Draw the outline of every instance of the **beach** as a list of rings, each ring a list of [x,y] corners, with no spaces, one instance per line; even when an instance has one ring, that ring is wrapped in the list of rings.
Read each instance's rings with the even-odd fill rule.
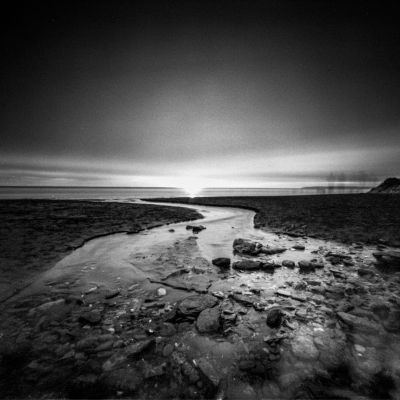
[[[0,200],[0,214],[2,223],[0,227],[0,278],[0,301],[4,300],[30,283],[39,274],[51,267],[64,256],[73,250],[81,246],[87,241],[95,237],[118,232],[134,233],[159,225],[174,223],[179,221],[199,218],[199,214],[180,208],[170,208],[148,205],[126,204],[100,201],[54,200],[28,200],[20,199],[16,200]]]
[[[0,391],[5,398],[124,398],[258,399],[397,398],[400,391],[400,327],[399,323],[400,297],[396,227],[398,223],[397,198],[365,195],[333,196],[180,198],[151,200],[155,203],[125,203],[82,201],[9,200],[0,202],[3,218],[2,253],[9,266],[2,262],[2,278],[14,292],[1,306]],[[371,209],[373,204],[379,207],[379,213]]]
[[[153,199],[161,202],[194,204],[218,206],[241,207],[256,211],[254,223],[257,227],[279,233],[288,234],[295,237],[305,236],[337,241],[350,244],[356,242],[375,244],[379,243],[400,246],[400,197],[386,194],[377,196],[373,194],[335,194],[331,195],[301,196],[277,196],[263,197],[259,196],[235,197],[199,197],[193,198],[185,197],[166,199]]]

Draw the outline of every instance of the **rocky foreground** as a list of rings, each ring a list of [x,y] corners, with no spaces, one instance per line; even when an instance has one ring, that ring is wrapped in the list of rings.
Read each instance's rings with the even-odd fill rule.
[[[201,235],[201,230],[192,225],[188,230],[188,237],[150,259],[137,255],[137,261],[164,272],[160,278],[144,282],[122,282],[116,287],[101,285],[82,286],[78,276],[67,281],[63,279],[45,282],[48,291],[17,297],[3,309],[0,323],[1,343],[0,393],[3,397],[76,398],[121,398],[154,399],[166,398],[261,399],[398,399],[400,393],[400,251],[378,244],[371,261],[364,256],[371,250],[360,243],[350,245],[322,246],[313,252],[313,258],[293,262],[291,255],[308,249],[307,238],[296,239],[291,248],[239,238],[233,242],[232,258],[220,258],[209,261],[200,257],[193,228]]]

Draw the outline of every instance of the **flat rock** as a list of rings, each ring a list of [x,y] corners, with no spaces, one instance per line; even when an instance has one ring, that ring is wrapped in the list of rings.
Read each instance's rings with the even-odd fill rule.
[[[104,297],[108,300],[109,299],[111,299],[119,295],[120,294],[120,290],[118,289],[114,290],[111,290],[107,291],[107,292]]]
[[[150,339],[146,340],[129,345],[125,348],[125,352],[128,357],[135,357],[139,355],[144,351],[150,347],[154,342],[154,339]]]
[[[232,268],[236,270],[252,271],[256,270],[260,270],[262,267],[263,262],[262,264],[260,261],[248,260],[240,260],[242,261],[237,261],[232,264]]]
[[[199,358],[201,359],[196,360],[196,364],[199,369],[209,382],[214,388],[217,388],[222,377],[222,376],[219,371],[216,370],[213,366],[208,360],[204,358]]]
[[[259,252],[267,255],[271,255],[278,254],[282,253],[286,251],[286,248],[280,247],[262,246],[262,247]]]
[[[233,293],[228,296],[237,302],[249,307],[253,306],[256,300],[253,298],[252,297],[236,293]]]
[[[343,312],[338,312],[337,314],[340,320],[347,324],[351,328],[355,330],[359,330],[366,333],[379,333],[380,329],[379,325],[375,323],[364,318],[353,315],[349,313]]]
[[[217,298],[211,295],[206,294],[204,295],[196,295],[190,296],[181,301],[178,307],[178,312],[183,315],[188,316],[196,316],[202,311],[207,308],[211,308],[215,306],[218,302]]]

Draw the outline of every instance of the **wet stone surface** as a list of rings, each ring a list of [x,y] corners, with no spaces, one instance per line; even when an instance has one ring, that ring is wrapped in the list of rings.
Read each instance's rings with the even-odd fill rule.
[[[125,257],[146,277],[138,279],[121,269],[107,270],[92,262],[79,263],[47,276],[31,290],[13,299],[2,308],[0,324],[0,392],[7,397],[61,398],[124,398],[147,399],[171,398],[266,399],[319,399],[328,398],[353,399],[400,398],[400,273],[383,270],[374,264],[390,259],[393,264],[393,255],[372,257],[373,247],[315,243],[307,238],[292,240],[283,236],[270,243],[248,239],[236,241],[232,247],[232,268],[225,262],[222,268],[204,257],[196,240],[189,236],[181,237],[177,227],[169,245],[157,244],[142,253],[133,251]],[[235,263],[242,265],[274,264],[274,268],[235,268]],[[262,249],[284,248],[289,250],[270,254]]]

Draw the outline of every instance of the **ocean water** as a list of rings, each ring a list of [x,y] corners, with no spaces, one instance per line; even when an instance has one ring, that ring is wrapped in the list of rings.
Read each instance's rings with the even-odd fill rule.
[[[0,188],[0,199],[98,199],[107,200],[130,201],[143,198],[174,197],[190,196],[194,194],[187,192],[182,188],[173,188],[131,187],[133,188],[119,187],[8,187],[4,186]],[[210,196],[214,197],[221,196],[282,196],[305,195],[352,193],[361,193],[367,191],[369,188],[359,187],[353,187],[345,188],[341,187],[321,188],[281,188],[277,189],[273,188],[206,188],[197,192],[195,196],[202,197]]]

